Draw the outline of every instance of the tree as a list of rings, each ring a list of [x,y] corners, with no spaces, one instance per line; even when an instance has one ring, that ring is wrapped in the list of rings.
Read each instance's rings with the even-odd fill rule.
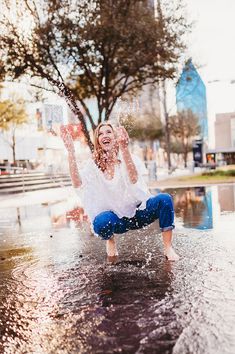
[[[63,0],[45,1],[23,0],[19,2],[10,0],[1,0],[3,9],[1,16],[0,52],[6,74],[12,78],[17,79],[24,75],[46,79],[50,84],[53,90],[65,98],[70,108],[80,121],[89,146],[92,147],[88,131],[89,124],[93,130],[98,122],[108,119],[119,97],[128,94],[133,95],[145,85],[167,78],[174,77],[178,61],[184,47],[181,38],[187,27],[183,16],[176,16],[169,5],[161,8],[162,14],[161,19],[155,18],[153,8],[147,5],[149,1],[131,0],[96,0],[90,1],[82,0]],[[87,103],[87,98],[94,98],[97,104],[98,116],[98,121],[92,116]],[[14,4],[14,11],[17,15],[15,21],[11,15]],[[177,0],[179,7],[182,0]]]
[[[188,154],[192,149],[192,141],[200,132],[199,118],[190,110],[183,110],[176,115],[169,118],[169,124],[171,136],[173,140],[173,143],[177,149],[178,153],[181,151],[183,155],[184,162],[184,166],[187,167]]]
[[[28,122],[28,116],[25,110],[24,101],[18,98],[15,102],[13,101],[7,100],[0,102],[0,128],[3,132],[7,132],[8,138],[3,136],[3,138],[10,146],[12,150],[13,160],[13,164],[16,165],[16,131],[18,127]]]
[[[155,115],[152,115],[148,112],[144,112],[146,113],[140,116],[126,116],[123,118],[121,118],[121,123],[126,129],[127,130],[130,137],[131,138],[135,140],[144,141],[151,141],[151,142],[162,137],[163,131],[162,125],[161,121],[159,117]]]

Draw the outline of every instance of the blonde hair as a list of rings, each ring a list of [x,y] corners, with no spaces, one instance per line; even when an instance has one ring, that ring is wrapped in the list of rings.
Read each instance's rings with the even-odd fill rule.
[[[115,134],[115,132],[113,126],[108,122],[101,122],[96,128],[94,132],[94,147],[93,158],[95,162],[99,169],[103,172],[107,169],[108,165],[108,161],[106,152],[103,150],[99,143],[99,131],[102,126],[109,126]],[[117,143],[114,150],[115,157],[117,157],[119,151],[119,147]]]

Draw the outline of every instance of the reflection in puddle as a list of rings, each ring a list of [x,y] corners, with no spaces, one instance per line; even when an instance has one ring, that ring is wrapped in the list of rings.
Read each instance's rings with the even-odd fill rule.
[[[174,201],[176,219],[181,222],[185,228],[192,228],[202,230],[213,229],[219,222],[222,213],[227,212],[235,212],[235,184],[228,184],[230,185],[225,185],[202,187],[181,188],[173,189],[168,189],[163,191],[172,194]],[[159,192],[157,189],[155,193]]]
[[[175,207],[176,217],[181,217],[183,221],[183,226],[188,228],[205,229],[213,229],[212,206],[212,192],[204,187],[196,187],[194,188],[190,188],[181,190],[177,190],[177,192],[174,197],[174,203]]]
[[[225,212],[229,211],[230,212],[234,212],[235,210],[235,189],[234,185],[229,185],[223,186],[224,185],[216,187],[218,188],[218,199],[220,207],[221,212]]]
[[[84,212],[84,210],[81,206],[73,205],[68,200],[63,202],[49,203],[37,205],[24,206],[15,208],[7,208],[1,210],[0,231],[8,229],[15,229],[17,228],[23,232],[29,232],[34,230],[49,229],[54,228],[52,229],[72,228],[83,229],[90,234],[90,229],[88,219]]]

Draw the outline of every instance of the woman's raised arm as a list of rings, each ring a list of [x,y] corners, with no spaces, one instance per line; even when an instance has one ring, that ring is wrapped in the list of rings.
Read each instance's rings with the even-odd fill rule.
[[[137,182],[138,178],[138,173],[135,165],[132,158],[128,147],[129,141],[129,137],[127,132],[125,128],[123,127],[119,127],[116,129],[117,139],[118,143],[123,156],[123,158],[125,162],[129,178],[131,183],[134,184]]]
[[[73,188],[78,188],[80,187],[82,183],[81,178],[78,171],[78,168],[76,160],[75,152],[74,143],[70,134],[66,126],[61,126],[60,130],[61,132],[61,137],[68,152],[68,157],[70,174],[73,186],[75,187]]]

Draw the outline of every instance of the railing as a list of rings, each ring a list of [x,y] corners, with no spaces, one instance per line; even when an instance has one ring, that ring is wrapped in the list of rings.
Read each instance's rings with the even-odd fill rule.
[[[60,174],[62,173],[54,174],[50,174],[46,172],[30,170],[22,167],[16,167],[12,168],[8,168],[5,172],[8,174],[0,176],[0,194],[24,193],[31,191],[62,187],[60,188],[71,187],[71,180],[68,174]],[[12,173],[17,171],[17,173]]]

